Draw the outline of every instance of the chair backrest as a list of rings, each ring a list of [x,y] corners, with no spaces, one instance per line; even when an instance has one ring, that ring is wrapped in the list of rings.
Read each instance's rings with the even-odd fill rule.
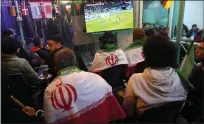
[[[147,109],[140,117],[139,115],[138,121],[141,123],[175,123],[178,116],[180,110],[184,103],[184,101],[178,101],[174,102],[166,103],[165,104],[158,106]]]
[[[125,72],[127,67],[127,65],[123,65],[125,64],[121,65],[118,65],[107,69],[102,71],[103,73],[103,77],[109,84],[110,85],[111,85],[113,89],[123,86],[121,87],[125,87],[124,86],[123,80],[125,76]]]
[[[14,74],[9,74],[10,81],[9,84],[9,91],[10,95],[12,95],[21,102],[25,105],[33,105],[33,100],[32,96],[34,88],[30,85],[29,84],[25,77],[22,73],[16,73]]]

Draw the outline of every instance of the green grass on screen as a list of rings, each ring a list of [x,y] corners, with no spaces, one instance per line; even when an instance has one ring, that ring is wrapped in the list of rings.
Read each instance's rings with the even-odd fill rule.
[[[97,32],[104,31],[115,30],[124,29],[133,28],[133,11],[125,11],[123,12],[122,12],[108,16],[107,16],[100,18],[92,20],[86,22],[86,26],[87,32]]]

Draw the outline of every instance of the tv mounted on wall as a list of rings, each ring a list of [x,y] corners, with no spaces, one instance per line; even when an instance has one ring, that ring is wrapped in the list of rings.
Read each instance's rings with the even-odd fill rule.
[[[131,0],[117,0],[119,1],[103,2],[90,4],[86,4],[84,8],[85,15],[86,29],[87,33],[98,32],[108,31],[117,30],[128,29],[133,28],[133,1]]]

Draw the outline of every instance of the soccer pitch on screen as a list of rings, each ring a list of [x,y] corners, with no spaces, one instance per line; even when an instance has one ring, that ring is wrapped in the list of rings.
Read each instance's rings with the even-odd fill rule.
[[[125,11],[121,11],[121,12],[110,15],[103,15],[99,18],[87,21],[86,22],[86,29],[88,33],[95,32],[109,31],[113,30],[117,30],[128,29],[133,28],[133,10],[127,10]]]

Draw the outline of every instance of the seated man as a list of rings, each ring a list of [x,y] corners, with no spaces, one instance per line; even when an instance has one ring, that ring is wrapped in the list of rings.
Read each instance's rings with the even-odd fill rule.
[[[204,37],[203,34],[204,34],[204,30],[202,29],[198,30],[198,31],[194,38],[194,41],[200,43],[201,42],[203,37]]]
[[[21,43],[21,42],[16,40],[16,41],[20,48],[19,51],[19,55],[17,55],[21,58],[24,58],[25,59],[31,63],[32,59],[31,55],[28,54],[23,47]],[[5,37],[9,37],[14,38],[14,32],[8,29],[4,31],[3,31],[2,35],[3,39]]]
[[[126,91],[124,102],[123,107],[124,105],[124,109],[126,112],[126,114],[131,115],[135,112],[139,115],[141,114],[147,109],[154,106],[169,102],[184,100],[185,100],[187,95],[187,91],[184,88],[178,74],[176,73],[174,69],[176,66],[176,58],[177,56],[176,51],[176,47],[173,43],[168,41],[168,40],[161,36],[151,36],[146,42],[143,48],[143,51],[145,59],[147,66],[143,73],[140,73],[134,74],[130,77]]]
[[[168,36],[169,32],[169,28],[167,27],[161,27],[159,30],[159,34],[168,40],[170,40],[170,37]]]
[[[195,89],[196,90],[190,91],[189,91],[188,95],[187,100],[193,103],[193,106],[186,106],[183,112],[184,117],[189,121],[187,122],[194,122],[197,118],[204,117],[204,110],[203,112],[204,106],[204,92],[203,88],[204,84],[204,37],[202,41],[197,47],[195,53],[195,58],[197,62],[201,62],[200,63],[196,65],[196,66],[193,70],[189,78],[189,81],[194,85]]]
[[[116,36],[111,33],[107,32],[100,38],[101,42],[101,49],[96,52],[95,57],[93,61],[93,63],[90,70],[95,73],[100,72],[105,69],[107,69],[114,66],[124,64],[128,64],[128,62],[124,53],[116,44]]]
[[[115,98],[112,93],[112,89],[103,78],[93,73],[81,71],[80,69],[76,67],[76,59],[72,50],[67,48],[64,48],[55,53],[55,67],[58,73],[58,77],[46,88],[44,95],[44,115],[46,123],[75,124],[86,124],[101,123],[105,124],[111,121],[119,119],[123,119],[125,116],[124,112]],[[34,115],[35,111],[34,109],[28,107],[23,110],[29,115]]]
[[[37,74],[32,68],[29,64],[28,61],[22,58],[20,58],[16,55],[19,53],[19,46],[16,41],[12,38],[8,37],[4,37],[2,41],[2,66],[4,66],[5,72],[8,74],[21,73],[25,76],[27,80],[30,85],[35,86],[38,84],[38,76]]]
[[[90,71],[98,74],[101,76],[112,86],[113,90],[122,88],[126,87],[124,85],[123,79],[125,78],[125,73],[128,63],[127,59],[124,53],[116,44],[116,36],[111,33],[107,32],[101,37],[101,39],[102,45],[100,50],[97,51],[95,55],[92,66],[91,65]],[[115,76],[114,77],[109,73],[114,73]]]
[[[49,64],[51,60],[51,55],[49,51],[47,49],[43,48],[43,43],[41,39],[39,38],[34,38],[33,42],[34,46],[31,48],[31,52],[36,53],[44,62],[44,64],[51,65]]]
[[[63,47],[63,42],[62,37],[58,35],[56,35],[48,37],[47,42],[48,40],[48,48],[51,53],[52,53],[51,56],[51,63],[49,67],[49,70],[50,72],[53,76],[53,78],[56,77],[56,72],[54,68],[55,68],[54,59],[55,53],[59,50],[65,47]],[[81,56],[81,55],[74,51],[75,57],[76,55],[77,65],[78,67],[83,70],[86,71],[88,70]]]
[[[133,43],[126,48],[125,53],[125,54],[127,58],[129,63],[129,67],[127,73],[127,77],[129,77],[133,74],[137,64],[143,61],[144,61],[144,59],[142,55],[142,47],[144,43],[145,37],[145,32],[140,28],[136,28],[133,32]]]
[[[196,24],[193,24],[192,26],[192,30],[191,28],[190,30],[186,36],[188,38],[192,37],[190,36],[195,36],[197,33],[199,29],[199,27],[198,29]]]

